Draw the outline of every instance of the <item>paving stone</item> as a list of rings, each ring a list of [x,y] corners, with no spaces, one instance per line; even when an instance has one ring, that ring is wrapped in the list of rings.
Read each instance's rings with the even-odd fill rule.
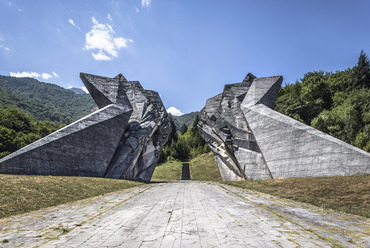
[[[292,201],[216,183],[189,181],[179,181],[170,183],[150,184],[51,208],[0,220],[0,241],[7,239],[9,243],[0,243],[0,247],[138,247],[331,247],[341,245],[345,247],[369,247],[370,223],[368,219],[356,216],[318,208],[311,205]],[[60,231],[68,226],[68,232],[64,233]]]

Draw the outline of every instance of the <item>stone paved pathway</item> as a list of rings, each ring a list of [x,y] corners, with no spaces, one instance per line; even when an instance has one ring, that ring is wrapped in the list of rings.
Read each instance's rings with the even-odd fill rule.
[[[146,185],[31,213],[0,220],[0,247],[166,247],[341,247],[370,247],[370,219],[325,210],[306,204],[278,198],[252,191],[243,190],[221,184],[189,181]]]

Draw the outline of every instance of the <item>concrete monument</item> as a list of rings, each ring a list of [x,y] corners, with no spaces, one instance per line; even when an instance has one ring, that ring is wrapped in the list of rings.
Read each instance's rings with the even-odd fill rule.
[[[114,78],[109,78],[82,73],[80,77],[96,103],[99,109],[91,114],[37,141],[19,150],[0,160],[0,173],[46,175],[83,176],[105,177],[149,181],[159,158],[160,152],[166,141],[171,130],[169,119],[159,96],[156,92],[143,89],[138,81],[127,81],[121,73]]]
[[[370,174],[370,154],[280,113],[274,111],[275,103],[282,81],[282,76],[258,78],[249,73],[241,83],[225,85],[223,93],[209,99],[201,115],[201,119],[198,125],[201,134],[214,153],[219,169],[224,180],[238,180],[271,179],[297,177],[332,176],[345,175]]]

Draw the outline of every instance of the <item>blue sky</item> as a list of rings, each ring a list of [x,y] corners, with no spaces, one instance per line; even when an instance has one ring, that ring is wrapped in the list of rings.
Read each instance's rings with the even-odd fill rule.
[[[240,82],[249,71],[258,77],[282,75],[285,83],[292,83],[303,77],[304,73],[315,70],[333,71],[346,69],[355,65],[361,49],[370,54],[370,1],[366,0],[239,0],[108,0],[104,1],[70,0],[59,1],[47,0],[0,0],[0,74],[18,76],[28,75],[43,81],[57,84],[63,87],[84,87],[79,77],[79,72],[83,72],[111,77],[121,73],[129,80],[138,80],[147,89],[159,91],[166,108],[173,107],[184,113],[201,110],[207,99],[222,92],[224,84]]]

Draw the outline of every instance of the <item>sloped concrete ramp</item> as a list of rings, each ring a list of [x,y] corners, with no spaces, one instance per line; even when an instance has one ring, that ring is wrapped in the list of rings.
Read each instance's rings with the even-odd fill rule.
[[[282,199],[251,191],[246,191],[222,184],[188,181],[180,181],[170,183],[150,184],[31,213],[0,220],[0,247],[149,247],[370,247],[370,224],[368,219],[321,209],[310,205]]]

